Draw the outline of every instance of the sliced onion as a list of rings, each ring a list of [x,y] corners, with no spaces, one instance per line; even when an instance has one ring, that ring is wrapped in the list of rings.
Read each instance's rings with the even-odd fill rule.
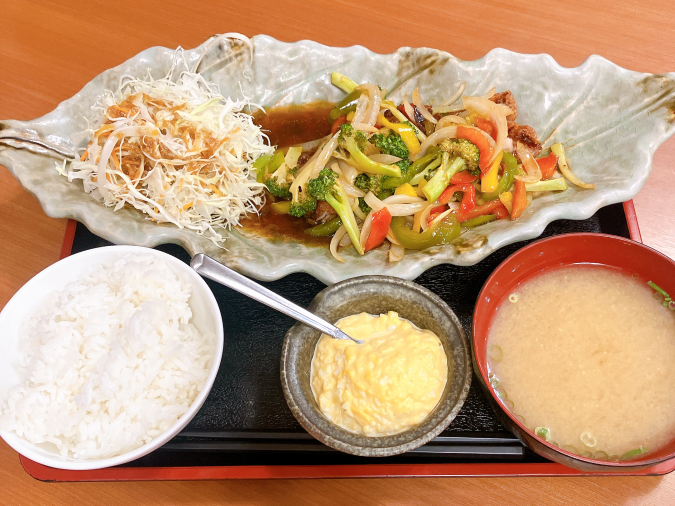
[[[333,257],[340,262],[345,263],[345,259],[337,252],[338,246],[342,238],[347,235],[347,231],[344,225],[341,225],[335,233],[331,240],[330,247],[330,251]]]
[[[387,164],[393,164],[397,162],[401,161],[401,158],[391,155],[387,154],[373,154],[375,155],[370,155],[370,159],[378,163]]]
[[[389,262],[398,262],[404,257],[405,253],[405,249],[403,246],[396,244],[392,244],[389,250]]]
[[[369,98],[369,103],[362,122],[366,125],[371,126],[375,125],[380,108],[381,100],[381,93],[377,85],[373,84],[363,84],[355,88],[357,89],[367,91]],[[355,120],[351,124],[357,123]]]
[[[447,126],[451,126],[453,124],[463,124],[461,125],[467,124],[467,120],[456,115],[448,115],[441,118],[436,125],[436,129],[438,130]]]
[[[438,114],[460,113],[460,112],[465,110],[464,106],[461,104],[457,104],[459,105],[439,106],[434,108],[434,112]]]
[[[438,223],[445,219],[449,214],[453,212],[453,209],[449,209],[435,217],[429,225],[429,226],[433,226],[436,223]]]
[[[417,203],[425,200],[419,197],[415,197],[408,195],[393,195],[384,199],[382,202],[387,205],[398,204],[404,204]]]
[[[423,210],[432,204],[427,201],[421,201],[421,202],[406,204],[398,204],[386,205],[387,208],[391,215],[392,216],[409,216],[413,215],[418,212]]]
[[[339,132],[336,132],[327,144],[323,148],[317,158],[314,168],[313,173],[318,173],[323,169],[338,145],[338,140]]]
[[[417,108],[424,118],[431,122],[431,123],[436,124],[437,122],[436,118],[431,114],[423,103],[420,96],[419,92],[419,88],[417,88],[412,92],[413,103]]]
[[[508,128],[506,116],[502,108],[498,107],[495,103],[483,97],[464,97],[463,102],[466,108],[475,112],[479,115],[491,119],[497,130],[496,140],[494,142],[494,152],[492,157],[490,163],[501,153],[508,133]]]
[[[411,122],[416,123],[415,118],[414,112],[412,107],[408,100],[407,93],[405,97],[404,96],[403,104],[405,112]]]
[[[378,211],[385,207],[385,204],[379,199],[371,192],[368,192],[364,198],[364,200],[368,206],[372,208],[374,211]]]
[[[441,105],[444,106],[448,106],[454,104],[462,95],[463,94],[466,87],[466,81],[463,81],[460,85],[455,93]]]
[[[428,137],[421,143],[421,147],[420,151],[415,158],[418,158],[424,155],[428,147],[435,145],[442,141],[443,139],[454,138],[456,137],[457,126],[448,126],[443,128],[436,130],[433,134]]]
[[[339,160],[338,163],[340,169],[345,178],[349,183],[353,185],[356,177],[360,173],[357,168],[354,167],[345,161],[343,160]]]
[[[339,243],[339,247],[346,247],[352,244],[350,236],[348,234],[341,238],[341,239]]]
[[[360,242],[361,249],[365,251],[365,244],[370,234],[372,226],[372,220],[374,211],[371,210],[364,221],[362,226],[361,231],[359,242]]]
[[[352,125],[355,130],[359,130],[372,133],[377,133],[380,131],[376,127],[368,125],[364,123],[354,123],[353,121]]]
[[[514,149],[513,140],[509,137],[508,136],[504,143],[503,150],[508,152],[513,153]]]
[[[426,230],[429,216],[431,212],[433,209],[444,205],[445,204],[434,203],[433,204],[429,206],[421,212],[420,217],[420,226],[422,230]]]
[[[352,120],[352,124],[356,124],[363,123],[364,119],[367,109],[369,100],[367,94],[362,93],[359,97],[357,101],[356,108],[354,116]]]
[[[348,197],[357,198],[361,197],[365,197],[366,193],[356,187],[347,181],[344,177],[340,177],[340,182],[341,182],[346,193]]]
[[[516,152],[519,159],[520,159],[527,174],[524,181],[523,176],[515,176],[523,182],[532,183],[540,181],[543,176],[538,164],[527,147],[520,142],[517,142],[516,147]]]
[[[299,188],[306,183],[309,179],[313,171],[314,166],[317,159],[320,154],[318,149],[299,171],[291,185],[289,190],[293,196],[293,199],[297,200]],[[328,138],[327,136],[324,140]]]
[[[496,89],[497,88],[493,87],[485,94],[481,96],[483,97],[480,98],[488,99],[495,95],[496,93]]]
[[[388,240],[393,244],[398,245],[400,245],[400,243],[395,237],[391,228],[389,228],[386,238]]]

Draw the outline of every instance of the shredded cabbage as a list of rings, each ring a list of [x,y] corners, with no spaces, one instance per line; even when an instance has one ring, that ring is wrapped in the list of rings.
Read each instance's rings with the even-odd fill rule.
[[[264,184],[256,182],[252,164],[259,156],[272,153],[273,149],[251,116],[243,111],[257,106],[246,99],[238,100],[222,97],[217,85],[206,81],[201,74],[183,71],[177,80],[171,79],[179,61],[175,57],[174,64],[166,77],[158,80],[123,76],[116,92],[107,91],[93,109],[103,113],[103,123],[87,130],[90,141],[80,161],[73,161],[64,169],[62,165],[56,169],[70,180],[82,179],[85,191],[116,211],[127,204],[148,215],[153,221],[172,223],[178,227],[194,230],[221,246],[224,240],[217,227],[235,227],[247,213],[257,213],[264,202]]]

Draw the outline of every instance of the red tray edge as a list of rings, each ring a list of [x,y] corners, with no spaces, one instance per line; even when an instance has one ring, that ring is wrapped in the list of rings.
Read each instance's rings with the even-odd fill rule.
[[[34,478],[43,481],[66,482],[183,480],[254,479],[335,478],[437,477],[498,477],[557,476],[611,476],[625,473],[584,472],[555,463],[479,463],[465,464],[455,463],[433,464],[378,464],[356,465],[287,466],[224,466],[123,468],[119,467],[85,471],[62,470],[48,467],[20,455],[20,461],[25,471]],[[622,203],[631,239],[642,242],[633,200]],[[71,254],[77,224],[76,220],[68,220],[60,256],[60,260]],[[665,462],[630,474],[636,476],[662,475],[675,471],[675,462]]]

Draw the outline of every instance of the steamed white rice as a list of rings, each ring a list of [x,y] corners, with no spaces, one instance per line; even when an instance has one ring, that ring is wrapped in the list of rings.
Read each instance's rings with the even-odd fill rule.
[[[205,384],[213,359],[213,336],[200,334],[190,322],[192,313],[188,303],[192,290],[189,282],[173,271],[165,261],[150,254],[121,256],[50,296],[32,318],[22,328],[22,353],[20,365],[26,380],[10,390],[1,402],[0,427],[32,442],[49,448],[53,444],[61,455],[81,459],[100,459],[122,454],[144,445],[165,431],[185,413]]]

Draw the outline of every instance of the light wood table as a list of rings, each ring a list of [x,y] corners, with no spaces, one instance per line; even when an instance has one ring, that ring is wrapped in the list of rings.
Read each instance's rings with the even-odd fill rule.
[[[362,45],[384,54],[403,46],[427,46],[445,50],[464,60],[477,59],[496,46],[526,53],[549,53],[563,66],[577,66],[592,54],[599,54],[626,68],[656,74],[675,70],[675,3],[665,0],[580,0],[527,2],[523,0],[445,2],[438,0],[424,2],[308,1],[189,2],[170,0],[90,2],[4,0],[0,8],[0,118],[29,119],[46,114],[101,72],[153,45],[195,47],[212,34],[235,31],[251,36],[262,32],[285,41],[308,39],[335,46]],[[675,504],[675,474],[662,477],[332,480],[48,484],[35,481],[22,470],[17,454],[0,441],[0,504],[239,504],[465,504]],[[5,168],[0,167],[0,308],[32,276],[58,259],[66,221],[46,218],[34,198],[20,188]],[[675,229],[672,225],[675,214],[675,138],[657,150],[652,176],[634,201],[644,242],[675,258]]]

